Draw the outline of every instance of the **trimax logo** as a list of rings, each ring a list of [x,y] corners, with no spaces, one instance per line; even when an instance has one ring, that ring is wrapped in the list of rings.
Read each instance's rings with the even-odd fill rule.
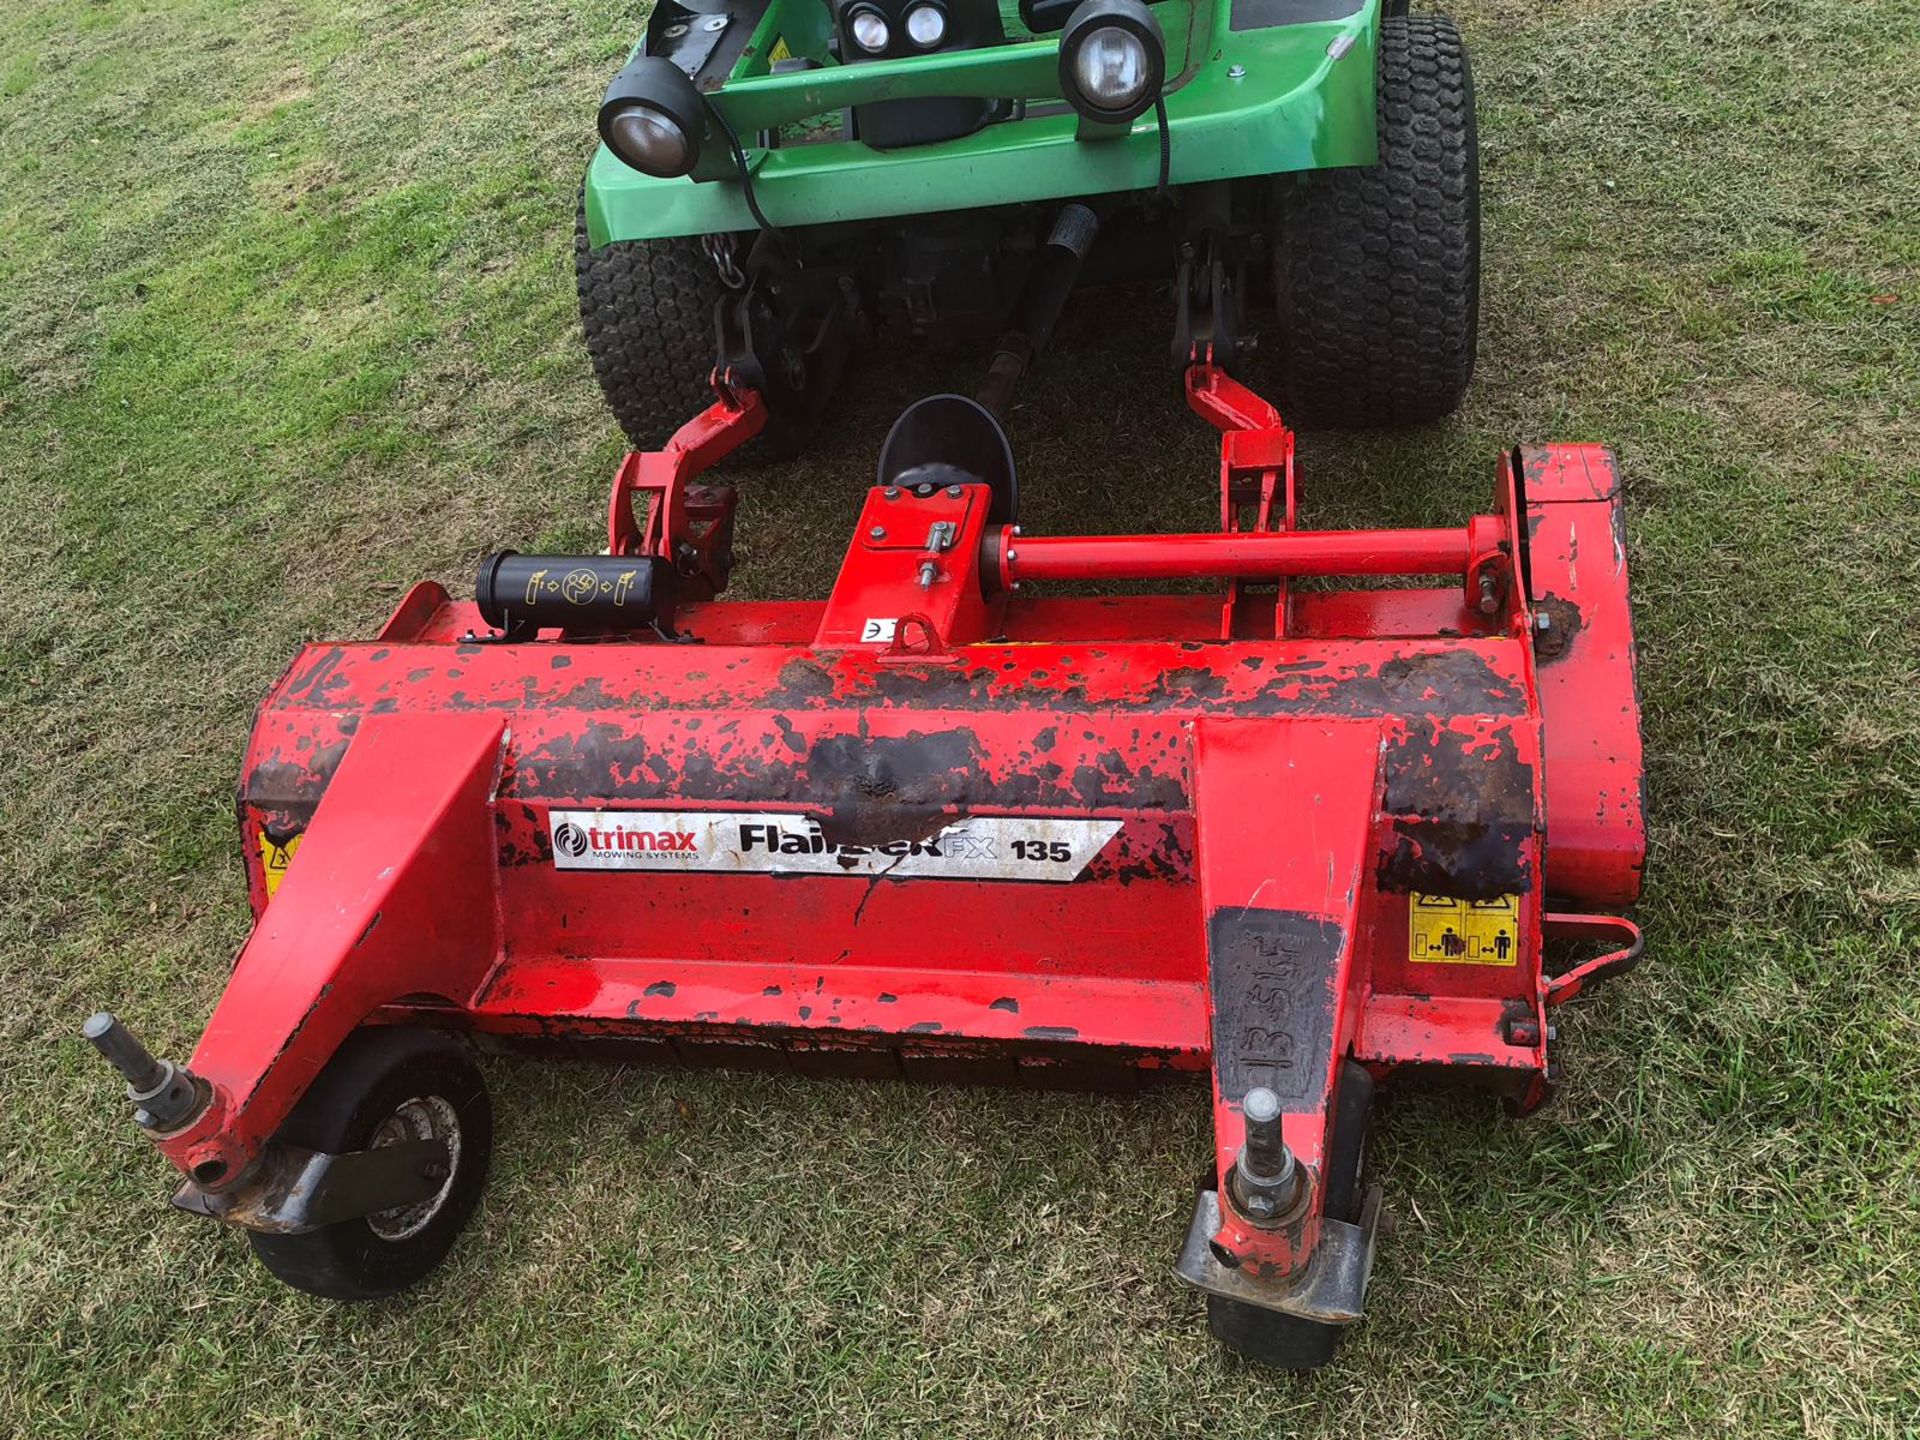
[[[669,852],[690,853],[696,849],[696,833],[687,831],[636,829],[615,825],[604,828],[567,822],[555,827],[554,846],[569,855],[577,857],[592,851],[606,853]]]
[[[738,848],[743,855],[761,852],[768,854],[858,856],[873,854],[892,856],[922,855],[940,857],[943,853],[936,839],[892,841],[874,845],[838,844],[828,840],[816,825],[806,821],[805,829],[790,829],[775,823],[744,823],[739,826]]]

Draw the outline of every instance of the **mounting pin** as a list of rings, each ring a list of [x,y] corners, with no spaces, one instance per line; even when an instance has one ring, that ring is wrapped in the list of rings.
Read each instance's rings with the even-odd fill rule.
[[[1265,1086],[1249,1089],[1242,1102],[1245,1142],[1228,1181],[1235,1207],[1254,1224],[1267,1227],[1286,1224],[1297,1212],[1309,1179],[1282,1137],[1281,1105],[1278,1096]]]
[[[136,1106],[135,1119],[146,1129],[172,1130],[184,1124],[203,1107],[203,1088],[186,1068],[155,1058],[110,1011],[93,1014],[83,1027],[83,1035],[127,1082],[127,1100]]]

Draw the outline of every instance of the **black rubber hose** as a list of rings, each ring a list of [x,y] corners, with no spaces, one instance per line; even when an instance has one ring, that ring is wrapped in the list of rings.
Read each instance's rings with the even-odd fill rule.
[[[1156,97],[1155,106],[1160,152],[1160,161],[1158,178],[1157,197],[1164,199],[1168,191],[1170,176],[1170,125],[1164,97]]]
[[[1048,343],[1099,230],[1099,217],[1088,206],[1075,202],[1061,208],[1048,241],[1035,262],[1013,310],[1009,329],[1002,337],[976,399],[997,416],[1004,417],[1016,385]]]
[[[774,240],[788,260],[796,266],[800,265],[800,257],[783,232],[771,222],[760,207],[754,187],[751,169],[737,134],[717,108],[709,102],[708,111],[727,141],[742,185],[745,203],[758,228]]]

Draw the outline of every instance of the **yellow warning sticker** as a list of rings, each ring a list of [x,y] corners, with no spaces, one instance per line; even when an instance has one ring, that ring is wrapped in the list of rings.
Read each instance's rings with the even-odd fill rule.
[[[1409,933],[1409,959],[1413,962],[1509,966],[1517,964],[1519,947],[1518,920],[1519,896],[1506,895],[1484,900],[1467,900],[1415,893],[1410,896]]]
[[[275,895],[290,863],[300,845],[302,836],[294,835],[283,844],[274,842],[263,830],[260,839],[265,889],[269,900]]]
[[[785,38],[781,37],[776,42],[768,57],[770,64],[776,64],[793,57]]]

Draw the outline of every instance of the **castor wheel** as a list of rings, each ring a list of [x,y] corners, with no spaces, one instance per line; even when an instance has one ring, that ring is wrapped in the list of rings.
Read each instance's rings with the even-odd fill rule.
[[[1229,1349],[1257,1363],[1280,1369],[1300,1371],[1321,1368],[1333,1362],[1345,1327],[1308,1320],[1218,1296],[1208,1296],[1208,1326],[1214,1337]]]
[[[1254,1362],[1280,1369],[1302,1371],[1322,1368],[1332,1362],[1347,1326],[1306,1319],[1218,1295],[1207,1296],[1209,1332],[1226,1347]],[[1362,1182],[1375,1095],[1374,1079],[1363,1066],[1348,1060],[1343,1066],[1328,1145],[1323,1213],[1329,1218],[1356,1224],[1366,1199]]]
[[[492,1143],[492,1111],[482,1077],[462,1043],[434,1031],[397,1027],[367,1027],[348,1037],[274,1137],[289,1145],[335,1154],[424,1139],[442,1140],[448,1150],[447,1175],[437,1192],[416,1202],[295,1234],[248,1233],[255,1254],[276,1277],[297,1289],[332,1300],[357,1301],[385,1298],[417,1284],[444,1260],[474,1212],[486,1179]]]

